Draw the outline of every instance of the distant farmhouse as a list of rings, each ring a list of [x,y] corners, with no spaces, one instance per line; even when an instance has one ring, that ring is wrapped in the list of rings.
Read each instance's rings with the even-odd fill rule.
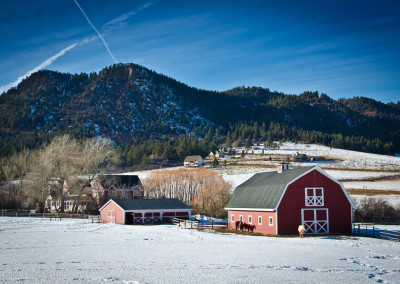
[[[302,154],[298,152],[297,153],[293,155],[293,162],[304,162],[308,160],[308,158],[306,154]]]
[[[65,180],[63,185],[64,197],[64,211],[73,211],[76,202],[76,208],[79,213],[91,209],[96,209],[100,207],[111,198],[128,199],[140,199],[144,197],[144,189],[137,175],[100,175],[89,185],[85,187],[82,193],[78,194],[70,191],[70,188]],[[48,210],[53,211],[60,210],[61,204],[61,197],[55,192],[50,192],[50,193],[45,202],[45,206]]]
[[[187,167],[197,167],[202,166],[204,165],[204,161],[200,155],[195,155],[197,156],[187,156],[184,161],[184,166]]]
[[[298,225],[304,225],[306,234],[350,234],[352,230],[352,216],[355,206],[341,183],[330,176],[318,166],[289,169],[289,164],[283,163],[278,166],[278,171],[256,174],[251,178],[237,187],[225,209],[228,210],[229,226],[234,229],[237,220],[255,226],[255,232],[277,235],[298,234]]]

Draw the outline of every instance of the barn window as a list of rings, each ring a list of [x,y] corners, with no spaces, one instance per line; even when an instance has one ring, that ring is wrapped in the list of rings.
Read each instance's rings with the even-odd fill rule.
[[[269,226],[273,226],[273,218],[271,215],[269,218]]]
[[[234,222],[234,215],[232,213],[231,218],[231,222]]]
[[[240,214],[239,219],[242,223],[243,221],[243,216],[241,215]]]
[[[305,188],[305,205],[308,206],[324,206],[323,188]]]
[[[262,225],[262,216],[258,216],[258,224],[261,225]]]
[[[252,216],[248,216],[248,220],[249,224],[252,224]]]

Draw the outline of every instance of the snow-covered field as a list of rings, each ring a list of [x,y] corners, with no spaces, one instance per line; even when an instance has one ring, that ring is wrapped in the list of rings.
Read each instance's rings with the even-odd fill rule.
[[[393,170],[398,171],[400,168],[400,157],[374,154],[340,149],[314,144],[299,144],[291,142],[284,142],[279,149],[274,150],[272,149],[268,149],[264,150],[264,155],[280,155],[291,156],[297,152],[311,156],[322,156],[336,161],[315,162],[297,163],[293,163],[294,166],[300,165],[305,166],[320,165],[318,166],[341,169],[359,169],[364,170],[368,169],[375,170]],[[249,153],[254,152],[254,154],[262,154],[263,144],[259,146],[254,146],[247,152]],[[254,158],[265,159],[261,155],[248,155],[248,158]],[[245,148],[237,148],[237,152],[241,153]]]
[[[85,220],[74,220],[50,221],[46,219],[0,217],[0,283],[24,282],[29,283],[58,283],[63,282],[86,283],[252,283],[279,283],[283,282],[312,283],[340,282],[349,283],[372,283],[379,282],[400,283],[400,245],[396,242],[367,238],[337,238],[325,237],[289,238],[262,237],[227,234],[226,235],[183,229],[170,225],[147,226],[130,226],[97,224],[89,223]]]

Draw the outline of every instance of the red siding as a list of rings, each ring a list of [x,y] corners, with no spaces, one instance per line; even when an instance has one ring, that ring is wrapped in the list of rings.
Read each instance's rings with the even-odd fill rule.
[[[298,234],[297,227],[302,224],[301,215],[301,209],[304,208],[328,208],[329,232],[331,234],[344,234],[351,233],[351,221],[352,212],[351,205],[342,190],[339,184],[330,179],[316,170],[314,170],[288,186],[277,211],[278,223],[278,234]],[[305,187],[323,187],[324,202],[324,206],[305,206]]]
[[[229,222],[229,226],[231,229],[235,229],[235,222],[240,220],[239,219],[241,214],[243,217],[243,222],[247,224],[249,224],[249,216],[252,216],[252,221],[251,225],[255,225],[256,226],[254,232],[257,232],[267,234],[276,234],[276,213],[274,212],[258,211],[247,211],[229,210],[228,213]],[[271,227],[269,224],[269,217],[273,217],[273,224]],[[261,216],[262,218],[262,223],[260,226],[258,223],[258,217]],[[232,222],[231,216],[234,215],[234,221]]]
[[[110,201],[106,206],[101,209],[100,213],[101,219],[101,223],[108,223],[107,220],[107,215],[109,210],[115,210],[115,223],[118,224],[124,224],[124,211],[117,205],[112,201]]]

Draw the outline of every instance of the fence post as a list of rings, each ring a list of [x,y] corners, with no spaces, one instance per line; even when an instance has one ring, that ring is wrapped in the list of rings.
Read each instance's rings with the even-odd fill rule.
[[[385,241],[387,238],[387,229],[385,229]]]
[[[360,236],[360,224],[358,224],[358,232]]]
[[[211,220],[212,224],[212,230],[213,228],[213,220]]]
[[[373,219],[373,225],[375,225],[375,219]]]
[[[374,235],[375,227],[373,225],[373,233],[372,234],[374,238]]]
[[[191,229],[193,229],[193,221],[191,221]]]

